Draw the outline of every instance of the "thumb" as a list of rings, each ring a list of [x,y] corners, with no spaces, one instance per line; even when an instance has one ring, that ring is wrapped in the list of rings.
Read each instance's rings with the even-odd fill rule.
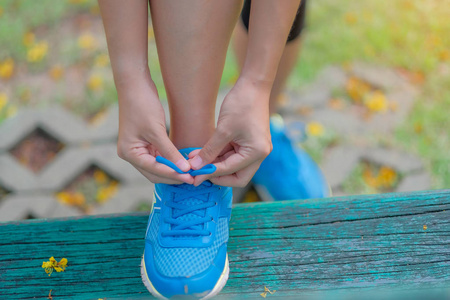
[[[190,165],[187,161],[174,145],[171,140],[170,140],[166,134],[165,134],[160,137],[153,143],[162,156],[167,159],[174,163],[178,168],[185,172],[189,171],[191,169]]]
[[[190,164],[194,170],[201,169],[205,165],[212,162],[216,159],[231,140],[231,136],[227,136],[221,133],[216,129],[213,135],[197,155],[196,155],[190,160]]]

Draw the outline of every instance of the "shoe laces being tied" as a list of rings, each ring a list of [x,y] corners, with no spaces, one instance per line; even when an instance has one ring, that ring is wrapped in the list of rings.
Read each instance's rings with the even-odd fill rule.
[[[193,237],[208,236],[213,233],[205,229],[205,224],[215,220],[212,216],[207,214],[207,209],[213,207],[218,204],[211,197],[211,193],[218,191],[220,187],[213,184],[209,181],[204,181],[201,185],[197,187],[188,184],[172,185],[167,185],[167,190],[170,194],[169,198],[164,204],[169,208],[171,208],[169,217],[164,218],[164,222],[170,224],[169,229],[161,232],[162,237]],[[187,172],[183,172],[168,160],[162,157],[158,156],[157,161],[170,167],[179,173],[189,173],[193,176],[213,173],[216,169],[215,165],[209,164],[199,170],[191,170]]]

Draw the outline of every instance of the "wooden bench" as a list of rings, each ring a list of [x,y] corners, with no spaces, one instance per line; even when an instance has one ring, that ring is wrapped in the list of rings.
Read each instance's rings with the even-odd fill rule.
[[[439,297],[450,297],[450,196],[450,190],[440,190],[409,193],[360,196],[266,203],[239,204],[234,207],[230,228],[229,252],[231,273],[230,279],[218,299],[241,298],[260,299],[265,286],[277,293],[267,294],[267,298],[294,299],[312,296],[337,295],[341,293],[361,293],[367,290],[426,289],[429,296],[432,290]],[[148,215],[140,214],[104,215],[79,218],[36,220],[0,224],[0,299],[48,299],[50,289],[52,299],[152,299],[141,281],[139,267],[144,245],[144,238]],[[52,255],[58,260],[68,258],[68,265],[65,272],[54,273],[49,277],[41,267],[43,261],[47,261]]]

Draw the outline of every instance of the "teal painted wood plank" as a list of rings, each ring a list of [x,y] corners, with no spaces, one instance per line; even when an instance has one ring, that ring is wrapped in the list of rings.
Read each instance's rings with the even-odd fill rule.
[[[252,298],[259,299],[265,285],[278,291],[271,298],[324,295],[357,290],[359,292],[381,288],[442,288],[446,294],[445,287],[450,287],[450,190],[424,192],[346,197],[271,203],[241,204],[234,207],[230,232],[229,253],[231,273],[230,278],[219,298]],[[0,224],[0,294],[2,298],[21,299],[46,299],[51,288],[54,299],[151,299],[140,279],[139,266],[144,244],[147,216],[142,214],[114,215],[67,219],[6,223]],[[47,276],[40,265],[51,256],[60,259],[64,256],[69,261],[67,271]]]

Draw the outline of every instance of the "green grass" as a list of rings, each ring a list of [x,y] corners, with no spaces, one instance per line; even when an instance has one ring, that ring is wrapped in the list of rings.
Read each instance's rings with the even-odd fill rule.
[[[387,187],[385,186],[379,186],[377,187],[369,185],[364,176],[364,171],[367,171],[368,166],[367,162],[360,162],[355,168],[349,175],[345,180],[342,185],[342,191],[347,194],[353,195],[354,194],[358,195],[361,194],[378,194],[383,193],[392,192],[394,188],[398,185],[402,178],[402,174],[396,174],[394,179],[390,183]],[[378,175],[378,171],[375,171],[377,166],[372,164],[371,167]]]
[[[359,163],[344,182],[343,181],[342,188],[343,192],[350,195],[355,194],[376,194],[380,192],[376,189],[366,184],[363,177],[363,165]]]
[[[26,49],[22,42],[24,34],[30,30],[44,25],[50,27],[56,27],[61,18],[69,12],[71,7],[68,4],[68,0],[41,0],[37,1],[19,0],[0,0],[0,7],[2,7],[4,13],[0,17],[0,60],[10,57],[20,60],[26,58]]]
[[[354,61],[360,61],[423,73],[425,79],[422,92],[419,96],[409,118],[396,132],[393,143],[422,157],[427,168],[432,172],[433,177],[432,188],[450,188],[450,156],[447,151],[450,147],[450,122],[447,114],[450,109],[450,63],[441,61],[442,52],[450,50],[450,1],[430,0],[399,0],[395,1],[377,0],[366,0],[362,1],[348,0],[339,1],[327,0],[315,0],[309,2],[308,27],[305,32],[301,59],[289,81],[289,87],[294,90],[314,79],[320,69],[330,64],[342,65]],[[419,122],[424,128],[419,135],[414,129]],[[357,21],[351,25],[345,20],[351,15]]]
[[[296,83],[313,79],[319,70],[328,64],[339,64],[359,60],[396,67],[403,67],[407,69],[421,71],[427,74],[433,71],[439,64],[439,53],[446,49],[450,49],[450,18],[450,5],[449,1],[429,0],[425,1],[417,0],[399,0],[395,1],[375,0],[356,1],[352,0],[335,1],[331,0],[316,0],[309,2],[308,27],[305,33],[301,59],[290,81],[292,86]],[[356,20],[353,24],[345,21],[350,15]]]
[[[398,143],[406,149],[420,155],[424,160],[428,168],[432,170],[433,174],[433,187],[438,188],[450,188],[450,157],[449,153],[450,145],[450,123],[449,119],[450,99],[450,75],[441,75],[438,71],[436,74],[430,74],[426,85],[422,94],[418,99],[414,109],[407,122],[400,127],[397,131],[396,136]],[[446,72],[450,72],[448,67]]]

